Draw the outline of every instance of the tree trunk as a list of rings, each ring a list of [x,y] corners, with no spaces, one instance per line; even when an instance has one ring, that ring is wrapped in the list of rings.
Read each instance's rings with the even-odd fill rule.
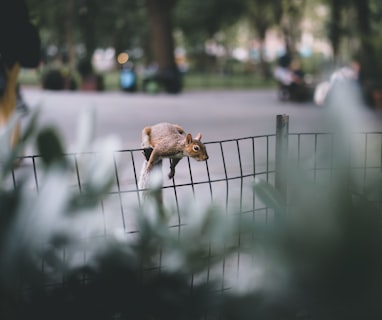
[[[360,79],[363,90],[371,105],[374,109],[382,110],[382,89],[381,74],[380,53],[378,49],[378,41],[372,33],[371,22],[372,20],[369,0],[353,0],[354,5],[357,13],[357,22],[360,38],[360,56],[361,68]]]
[[[269,64],[267,62],[264,55],[265,49],[265,48],[266,28],[260,28],[258,29],[259,35],[259,53],[260,67],[261,73],[265,80],[266,79],[270,79],[272,75]]]
[[[68,0],[66,6],[66,23],[65,27],[66,31],[66,39],[67,55],[68,63],[72,70],[73,68],[74,70],[75,62],[75,56],[73,40],[73,29],[74,11],[73,0]]]
[[[368,0],[353,0],[354,2],[357,14],[357,20],[358,28],[360,33],[361,47],[365,55],[369,54],[374,50],[369,40],[371,33],[371,29],[370,20],[371,22],[369,2]]]
[[[331,21],[329,33],[329,37],[330,39],[333,52],[333,56],[335,60],[338,57],[341,34],[341,19],[342,5],[341,1],[337,0],[331,0],[330,4],[331,8]]]
[[[370,21],[370,14],[369,1],[367,0],[354,0],[356,8],[356,12],[358,13],[358,23],[359,29],[362,35],[367,35],[371,32]]]
[[[146,3],[150,24],[151,40],[151,47],[154,59],[158,66],[158,80],[164,87],[167,92],[174,93],[178,93],[182,87],[180,74],[175,62],[173,33],[172,16],[172,12],[174,5],[174,0],[147,0]]]
[[[286,51],[293,57],[296,53],[296,44],[301,36],[301,31],[300,26],[306,4],[306,0],[295,2],[297,1],[283,1],[282,4],[283,15],[281,23],[281,28],[284,38]]]
[[[264,19],[261,15],[255,14],[254,14],[251,19],[251,20],[256,31],[257,31],[259,43],[259,53],[260,71],[262,75],[265,79],[270,79],[271,77],[271,73],[270,68],[267,62],[266,61],[264,54],[265,50],[265,45],[266,33],[268,28],[271,24],[271,22],[266,18]]]
[[[82,12],[80,12],[80,25],[82,33],[82,40],[85,46],[86,52],[86,58],[91,59],[92,56],[96,48],[96,41],[95,28],[96,16],[97,12],[96,3],[92,0],[87,0],[83,2]]]

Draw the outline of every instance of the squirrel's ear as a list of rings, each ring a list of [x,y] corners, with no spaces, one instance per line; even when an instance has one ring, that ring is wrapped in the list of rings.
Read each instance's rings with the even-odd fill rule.
[[[200,141],[202,137],[201,133],[198,133],[194,139]]]
[[[186,136],[186,140],[185,138],[186,142],[186,144],[191,144],[193,139],[192,140],[192,136],[189,132]]]

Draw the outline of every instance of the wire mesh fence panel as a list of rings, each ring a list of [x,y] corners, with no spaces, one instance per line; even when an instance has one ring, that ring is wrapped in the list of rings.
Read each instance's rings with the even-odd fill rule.
[[[381,195],[380,188],[375,188],[382,180],[382,134],[371,132],[370,133],[358,134],[353,134],[350,155],[351,153],[351,166],[353,174],[354,188],[356,193],[362,194],[372,202],[378,204],[381,208]]]
[[[317,183],[321,182],[330,181],[334,163],[333,146],[334,144],[332,135],[325,133],[306,133],[304,134],[291,134],[289,138],[289,158],[291,162],[291,166],[297,168],[305,173],[305,175]]]
[[[350,139],[345,140],[337,135],[326,133],[307,133],[291,134],[289,138],[289,157],[306,176],[316,183],[323,184],[331,183],[337,175],[346,173],[350,179],[351,185],[349,185],[356,194],[363,194],[371,201],[380,204],[381,194],[375,192],[376,188],[372,188],[374,192],[365,193],[367,185],[369,187],[381,182],[382,176],[382,133],[378,132],[361,132],[351,134]]]
[[[276,135],[264,135],[260,136],[209,142],[205,144],[210,158],[205,162],[198,162],[188,158],[182,159],[177,166],[174,179],[168,179],[169,161],[164,159],[161,167],[163,179],[162,193],[163,203],[172,215],[167,225],[178,238],[188,229],[186,215],[197,214],[191,210],[197,210],[196,202],[202,207],[212,203],[220,207],[222,215],[242,216],[264,224],[274,219],[274,212],[263,203],[253,189],[253,184],[256,179],[263,180],[275,187],[277,172],[276,164]],[[344,161],[350,166],[357,190],[362,191],[371,183],[380,181],[382,170],[382,133],[373,132],[353,134],[348,148],[331,133],[294,133],[288,135],[287,157],[295,171],[289,171],[289,177],[302,170],[311,181],[321,184],[330,183],[337,170],[345,165]],[[94,241],[94,247],[110,235],[121,234],[132,239],[139,233],[137,217],[145,200],[145,191],[138,188],[140,175],[145,159],[140,149],[117,151],[107,155],[112,164],[114,180],[110,191],[93,212],[92,225],[83,227],[84,250],[67,248],[60,253],[63,258],[78,264],[85,263],[93,253],[84,247],[87,242]],[[237,252],[228,259],[224,259],[203,272],[190,278],[190,287],[198,283],[208,282],[219,278],[221,291],[228,290],[235,285],[246,285],[240,279],[245,270],[253,267],[253,261],[247,256]],[[26,156],[21,159],[21,164],[13,171],[7,183],[16,188],[22,179],[26,179],[28,191],[38,193],[44,181],[44,164],[40,156]],[[64,155],[72,170],[68,180],[74,192],[83,192],[87,186],[87,180],[99,178],[91,165],[100,154],[94,153]],[[211,261],[226,246],[240,246],[244,239],[240,234],[219,244],[211,243],[202,259]],[[149,265],[142,265],[142,278],[158,272],[165,268],[160,249],[159,253]],[[50,264],[44,258],[41,262],[41,269],[51,277],[48,286],[58,285],[64,281],[62,272],[51,269]],[[380,204],[381,192],[369,193],[370,200]]]

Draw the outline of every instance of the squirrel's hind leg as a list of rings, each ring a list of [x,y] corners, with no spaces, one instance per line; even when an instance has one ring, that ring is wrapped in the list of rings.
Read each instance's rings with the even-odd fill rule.
[[[147,187],[148,185],[148,181],[150,172],[154,165],[157,160],[156,153],[154,149],[150,147],[143,149],[143,154],[145,158],[145,160],[143,163],[142,168],[140,174],[138,185],[139,189],[143,189]]]
[[[156,148],[153,148],[150,155],[146,165],[147,171],[150,171],[157,162],[161,160],[161,157],[159,156],[157,151]]]
[[[142,131],[141,144],[142,148],[149,148],[150,146],[150,141],[151,127],[145,127]]]
[[[181,159],[182,158],[170,158],[170,171],[168,175],[168,178],[171,179],[174,177],[175,173],[175,168],[177,164],[178,164]]]

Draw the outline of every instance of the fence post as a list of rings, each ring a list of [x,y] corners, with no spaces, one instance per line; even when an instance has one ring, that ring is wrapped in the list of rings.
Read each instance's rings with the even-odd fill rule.
[[[275,185],[276,189],[280,192],[281,197],[286,203],[287,197],[287,174],[288,152],[288,146],[289,124],[289,116],[285,114],[281,115],[276,115],[276,145],[275,156],[276,160],[275,167]]]

